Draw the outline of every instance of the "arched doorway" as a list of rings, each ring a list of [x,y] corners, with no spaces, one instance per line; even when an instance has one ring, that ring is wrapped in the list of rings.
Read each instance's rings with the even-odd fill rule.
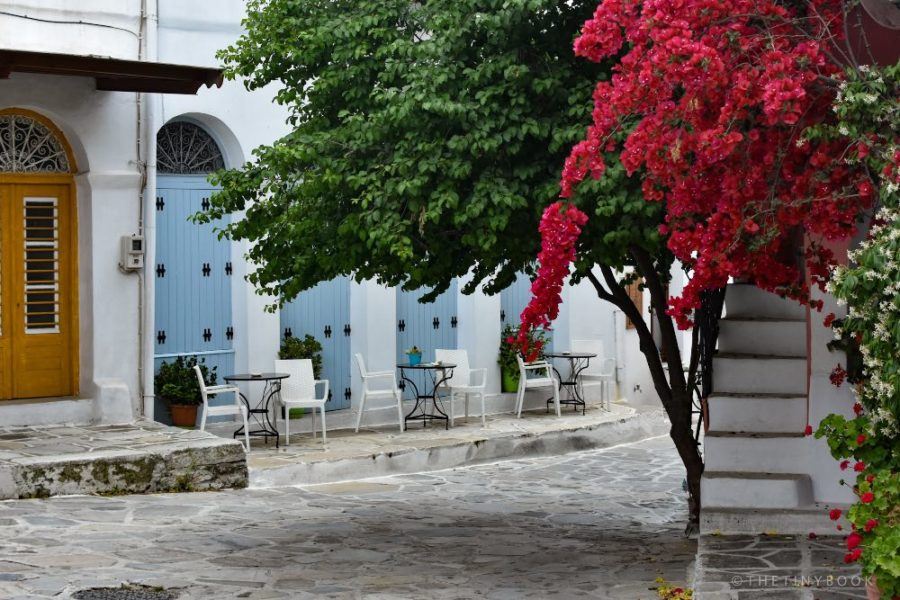
[[[231,283],[233,270],[229,241],[218,239],[216,231],[223,223],[197,224],[190,221],[190,216],[208,207],[209,198],[216,190],[208,181],[209,173],[226,166],[220,147],[209,133],[197,124],[187,121],[174,121],[166,124],[157,135],[158,171],[156,201],[156,264],[152,266],[155,279],[155,361],[157,369],[164,361],[170,362],[180,356],[195,356],[209,367],[215,367],[219,378],[233,372],[234,362]],[[168,411],[158,409],[157,414],[165,415]]]
[[[77,395],[78,369],[78,328],[77,227],[73,173],[76,167],[70,148],[63,135],[53,123],[33,111],[9,109],[0,111],[0,400]]]

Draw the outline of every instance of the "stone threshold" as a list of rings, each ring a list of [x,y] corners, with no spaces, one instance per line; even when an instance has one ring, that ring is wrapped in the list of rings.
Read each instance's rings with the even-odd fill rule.
[[[133,423],[118,425],[0,427],[0,499],[39,498],[59,495],[90,494],[108,495],[181,491],[204,491],[247,486],[248,474],[245,453],[240,443],[204,432],[174,428],[150,421],[140,420]]]
[[[415,424],[401,434],[395,426],[362,430],[358,434],[350,430],[328,431],[328,447],[323,449],[321,439],[313,440],[307,430],[292,436],[291,444],[280,449],[255,447],[249,456],[250,486],[255,488],[301,485],[311,485],[441,470],[501,460],[562,454],[617,445],[668,433],[669,423],[661,410],[637,410],[615,403],[610,412],[590,405],[586,414],[567,412],[562,418],[542,411],[523,414],[522,420],[510,415],[490,415],[483,429],[479,418],[473,417],[465,424],[458,417],[456,426],[447,430],[442,427],[423,428],[421,424]]]

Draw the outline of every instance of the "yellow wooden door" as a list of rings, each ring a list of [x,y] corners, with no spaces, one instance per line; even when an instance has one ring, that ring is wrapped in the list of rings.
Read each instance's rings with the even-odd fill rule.
[[[12,186],[0,185],[0,399],[8,399],[12,397],[12,381],[11,320],[10,316],[11,310],[11,280],[10,254],[12,226],[12,205],[10,201]]]
[[[74,217],[70,185],[29,183],[3,186],[1,215],[4,220],[2,243],[2,288],[3,339],[0,348],[0,398],[30,398],[74,395],[76,391],[75,372],[77,349],[73,309],[75,300],[73,227]],[[8,358],[2,358],[5,346]]]

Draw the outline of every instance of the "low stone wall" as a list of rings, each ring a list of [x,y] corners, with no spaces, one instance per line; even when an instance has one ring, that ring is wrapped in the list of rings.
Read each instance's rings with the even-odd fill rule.
[[[240,442],[220,438],[201,432],[180,430],[155,424],[142,423],[134,426],[83,427],[7,430],[0,433],[0,441],[6,448],[0,461],[0,499],[17,498],[34,498],[74,494],[94,494],[107,495],[180,491],[202,491],[246,487],[249,478],[245,454]]]

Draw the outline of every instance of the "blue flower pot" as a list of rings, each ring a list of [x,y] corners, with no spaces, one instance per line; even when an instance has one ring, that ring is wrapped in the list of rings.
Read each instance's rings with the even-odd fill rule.
[[[422,356],[419,352],[419,354],[407,354],[410,366],[415,366],[420,364]]]

